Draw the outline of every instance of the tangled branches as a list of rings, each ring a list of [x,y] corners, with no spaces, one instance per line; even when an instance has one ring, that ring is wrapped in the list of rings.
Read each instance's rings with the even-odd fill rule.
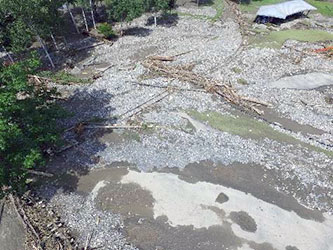
[[[143,62],[143,66],[153,73],[168,78],[177,79],[183,82],[187,82],[192,84],[195,86],[203,89],[210,93],[212,93],[222,97],[222,98],[228,102],[241,107],[255,112],[259,114],[263,114],[263,111],[257,108],[257,106],[268,106],[269,104],[253,99],[245,97],[239,95],[233,87],[229,84],[222,83],[216,80],[200,75],[196,73],[192,72],[193,65],[185,65],[175,66],[166,64],[160,61],[152,60],[149,59]]]

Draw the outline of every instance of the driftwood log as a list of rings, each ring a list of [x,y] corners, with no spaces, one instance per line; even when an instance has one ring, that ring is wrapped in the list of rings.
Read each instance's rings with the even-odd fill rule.
[[[240,96],[236,91],[231,85],[230,83],[226,84],[214,79],[192,72],[192,68],[187,65],[172,65],[164,63],[160,61],[149,59],[143,62],[143,66],[147,68],[151,73],[160,75],[160,76],[173,79],[177,79],[183,82],[191,83],[197,87],[204,89],[208,92],[213,93],[220,96],[228,102],[241,107],[255,112],[259,114],[263,114],[263,111],[257,108],[257,106],[268,106],[269,104],[261,101],[246,97]]]

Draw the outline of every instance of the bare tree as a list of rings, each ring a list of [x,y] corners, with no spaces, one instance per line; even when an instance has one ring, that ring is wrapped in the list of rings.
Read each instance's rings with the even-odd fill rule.
[[[96,26],[96,25],[94,13],[94,2],[95,1],[91,0],[90,1],[91,15],[93,23],[94,29],[98,28]]]
[[[78,34],[80,34],[78,27],[73,14],[68,5],[68,3],[65,4],[67,10],[68,10],[69,13],[71,17],[71,19],[73,23]]]

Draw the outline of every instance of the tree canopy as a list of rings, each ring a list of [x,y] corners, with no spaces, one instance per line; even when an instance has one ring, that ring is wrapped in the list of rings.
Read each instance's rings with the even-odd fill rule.
[[[131,21],[136,18],[142,15],[144,12],[153,11],[167,10],[169,8],[170,0],[105,0],[108,10],[109,18],[115,21]]]
[[[8,47],[15,52],[19,52],[27,48],[27,47],[32,41],[33,36],[37,33],[41,36],[47,35],[59,26],[60,22],[60,17],[58,9],[67,1],[65,0],[10,0],[12,1],[4,0],[0,0],[0,41],[3,45]]]
[[[56,94],[55,89],[47,89],[42,86],[36,86],[28,81],[27,74],[34,74],[39,65],[39,61],[34,57],[27,60],[13,64],[7,67],[0,66],[0,196],[3,185],[9,187],[13,190],[22,190],[25,185],[27,170],[45,165],[45,152],[59,142],[59,130],[56,125],[56,119],[61,117],[65,113],[54,103],[53,98]]]

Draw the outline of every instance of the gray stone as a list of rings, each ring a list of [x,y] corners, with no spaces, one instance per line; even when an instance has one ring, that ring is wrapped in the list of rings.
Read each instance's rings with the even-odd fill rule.
[[[277,81],[273,82],[270,86],[274,88],[279,88],[300,89],[314,89],[322,86],[333,85],[333,76],[332,74],[320,73],[307,73],[309,74],[300,75],[296,75],[282,78]]]
[[[223,203],[228,201],[229,199],[229,197],[223,193],[220,193],[216,199],[215,201],[219,203]]]
[[[26,235],[25,230],[22,224],[18,218],[13,208],[8,205],[5,205],[1,215],[0,216],[1,217],[0,224],[0,250],[18,250],[25,249],[24,246]],[[0,206],[0,213],[2,209]]]
[[[257,225],[255,221],[248,213],[243,211],[238,211],[240,212],[232,212],[230,213],[230,217],[232,221],[240,226],[242,230],[250,232],[256,232],[257,228]]]

